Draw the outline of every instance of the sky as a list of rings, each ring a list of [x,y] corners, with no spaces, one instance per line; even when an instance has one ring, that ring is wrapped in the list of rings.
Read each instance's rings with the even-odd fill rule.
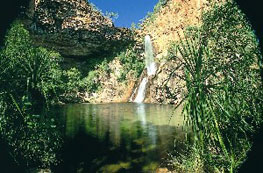
[[[90,0],[88,1],[94,4],[105,14],[107,12],[105,11],[118,13],[118,18],[114,20],[114,25],[120,27],[130,27],[132,23],[138,24],[140,20],[144,18],[147,15],[148,11],[152,12],[155,5],[160,0]]]

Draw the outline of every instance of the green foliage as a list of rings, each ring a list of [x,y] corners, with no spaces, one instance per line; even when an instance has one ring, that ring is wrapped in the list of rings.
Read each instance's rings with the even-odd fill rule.
[[[138,53],[135,53],[137,52],[131,49],[133,48],[128,48],[127,51],[124,51],[120,53],[117,57],[121,64],[122,64],[123,68],[120,75],[118,80],[121,81],[122,81],[126,80],[128,73],[130,73],[132,74],[134,78],[138,78],[141,74],[145,66],[144,62],[138,58]]]
[[[82,82],[84,87],[87,92],[95,92],[99,90],[101,85],[99,80],[100,76],[109,75],[111,72],[111,70],[109,66],[109,61],[108,63],[107,59],[104,59],[104,60],[96,65],[95,65],[94,69],[89,71],[88,75],[84,78]]]
[[[178,155],[175,157],[172,155],[170,155],[171,157],[169,161],[168,162],[171,167],[173,168],[170,168],[176,170],[176,172],[181,173],[199,173],[204,172],[203,167],[204,166],[200,156],[200,152],[199,147],[197,147],[194,143],[193,145],[187,144],[187,145],[186,149],[176,153]],[[212,171],[206,170],[205,172],[214,172]]]
[[[100,84],[98,80],[99,74],[97,70],[93,70],[95,71],[90,71],[87,77],[85,79],[84,77],[84,82],[86,85],[87,91],[90,92],[95,92],[99,89],[100,85]]]
[[[58,161],[55,153],[60,147],[62,142],[60,134],[56,126],[57,122],[52,116],[44,116],[41,111],[45,107],[49,105],[59,90],[60,79],[62,74],[59,65],[61,58],[58,54],[40,47],[34,47],[31,42],[28,31],[24,29],[22,24],[15,22],[7,34],[5,44],[0,57],[0,83],[5,85],[0,85],[0,134],[10,148],[10,155],[13,156],[17,163],[26,167],[36,166],[45,168],[57,163]]]
[[[58,63],[61,61],[61,57],[57,53],[47,50],[43,48],[36,48],[32,46],[28,31],[24,29],[22,25],[16,22],[11,28],[6,37],[5,47],[0,58],[1,67],[1,71],[0,80],[6,85],[1,86],[1,90],[11,93],[18,98],[19,97],[25,96],[29,99],[34,100],[40,100],[49,99],[54,93],[56,84],[60,77],[59,67]]]
[[[108,74],[110,73],[110,68],[108,63],[109,63],[105,58],[104,61],[103,61],[99,64],[96,65],[96,69],[100,71],[102,71]]]
[[[165,6],[166,6],[169,1],[170,0],[159,0],[157,4],[155,6],[153,12],[148,12],[146,16],[143,20],[144,22],[146,18],[146,25],[148,25],[154,21],[157,16],[157,12],[158,14],[160,10]]]
[[[169,0],[159,0],[157,4],[155,5],[154,9],[154,13],[158,13],[161,9],[163,6],[164,8],[165,4],[166,6]]]
[[[75,89],[75,91],[81,86],[80,77],[81,75],[77,68],[71,68],[71,69],[63,71],[63,76],[66,78],[63,80],[68,82],[64,85],[68,86],[64,88],[66,88],[68,92],[74,91]]]
[[[63,102],[64,103],[70,103],[77,102],[81,102],[79,95],[78,96],[79,92],[85,91],[84,90],[84,86],[83,79],[81,79],[81,72],[76,68],[74,67],[67,70],[63,70],[61,77],[61,81],[60,82],[57,86],[58,86],[59,90],[57,93],[59,93],[58,98],[58,100]]]
[[[98,8],[95,4],[91,3],[87,0],[87,1],[91,6],[93,10],[98,12],[102,15],[109,19],[113,20],[113,21],[117,19],[119,17],[118,13],[106,11],[105,14],[103,13],[101,9]]]
[[[246,154],[251,146],[250,137],[254,132],[262,121],[262,92],[259,68],[257,61],[261,57],[256,38],[252,30],[243,13],[238,9],[236,4],[232,2],[227,2],[226,4],[214,7],[214,9],[203,15],[203,26],[200,28],[191,28],[185,36],[185,40],[181,40],[180,44],[175,44],[171,50],[171,57],[176,57],[184,66],[184,75],[179,77],[185,81],[187,90],[185,97],[184,109],[187,125],[191,126],[194,133],[195,147],[199,154],[203,163],[203,170],[211,172],[232,172],[236,171],[246,158]]]
[[[52,165],[56,165],[59,161],[56,153],[60,150],[62,142],[61,135],[57,128],[57,120],[51,116],[43,117],[43,115],[28,114],[21,110],[20,110],[22,114],[23,118],[19,117],[16,112],[12,110],[9,110],[5,112],[1,112],[1,121],[0,126],[2,127],[1,132],[1,136],[6,142],[9,146],[11,155],[18,164],[28,168],[35,167],[48,168]]]
[[[106,17],[114,21],[115,20],[119,17],[118,13],[112,12],[110,12],[106,11],[105,16]]]
[[[61,56],[55,52],[44,49],[46,48],[32,46],[28,31],[24,29],[22,25],[18,23],[14,23],[7,35],[4,50],[3,49],[0,62],[1,64],[0,68],[3,72],[0,76],[5,84],[2,89],[12,93],[18,98],[23,96],[27,98],[29,102],[32,102],[32,108],[44,101],[48,105],[59,101],[66,102],[75,102],[80,100],[78,93],[84,89],[80,71],[75,68],[71,68],[68,70],[62,70],[59,64],[62,60]]]

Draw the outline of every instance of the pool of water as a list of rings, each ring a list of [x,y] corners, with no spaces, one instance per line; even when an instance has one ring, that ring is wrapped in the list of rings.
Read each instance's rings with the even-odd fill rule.
[[[132,103],[120,103],[116,104],[72,104],[63,106],[60,111],[65,119],[65,144],[61,153],[62,162],[55,170],[55,172],[153,172],[164,163],[168,153],[172,151],[174,147],[174,139],[181,140],[184,136],[182,129],[183,118],[180,114],[181,108],[175,110],[171,105],[142,104]]]

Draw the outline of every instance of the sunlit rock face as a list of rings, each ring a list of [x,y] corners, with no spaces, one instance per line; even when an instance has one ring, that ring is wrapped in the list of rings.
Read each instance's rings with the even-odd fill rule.
[[[157,12],[151,17],[146,18],[144,22],[138,35],[144,36],[145,35],[150,35],[154,50],[155,59],[158,64],[158,69],[155,76],[152,80],[149,80],[147,91],[145,95],[145,99],[144,102],[155,103],[163,103],[176,104],[181,102],[184,97],[184,93],[186,93],[185,82],[179,77],[183,72],[184,68],[177,68],[180,63],[179,59],[175,60],[167,60],[166,57],[168,56],[171,43],[180,41],[180,39],[183,39],[186,29],[193,26],[197,27],[202,25],[202,14],[212,8],[214,4],[223,4],[227,0],[191,0],[187,1],[183,0],[167,0],[165,5]]]
[[[107,53],[113,49],[117,45],[123,45],[131,40],[131,35],[129,30],[124,28],[115,28],[111,20],[103,16],[100,12],[96,10],[88,3],[84,0],[31,0],[27,11],[23,20],[24,23],[29,30],[35,44],[38,45],[54,49],[60,52],[63,56],[72,57],[87,57],[96,54]]]

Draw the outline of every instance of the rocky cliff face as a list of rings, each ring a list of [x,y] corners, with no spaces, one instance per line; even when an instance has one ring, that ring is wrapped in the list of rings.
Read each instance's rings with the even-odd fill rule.
[[[142,26],[140,33],[141,36],[150,35],[152,39],[153,45],[155,49],[156,59],[159,65],[159,69],[157,73],[150,83],[147,93],[145,101],[152,103],[168,103],[173,104],[180,103],[182,99],[185,92],[184,81],[177,77],[177,76],[181,74],[183,70],[182,67],[178,68],[179,62],[174,61],[166,59],[168,52],[169,47],[172,42],[180,41],[179,34],[182,39],[187,27],[199,26],[203,23],[201,18],[202,12],[209,10],[213,5],[215,3],[222,3],[226,0],[168,0],[165,6],[161,7],[157,13],[150,17],[146,19]]]
[[[139,52],[138,58],[145,58],[143,53],[144,49],[143,40],[145,35],[150,35],[154,48],[155,58],[158,68],[156,75],[150,78],[147,85],[146,96],[144,102],[153,103],[176,104],[181,102],[185,92],[186,92],[184,81],[179,78],[183,71],[183,67],[177,68],[179,63],[179,62],[173,60],[167,59],[168,50],[171,42],[179,41],[178,33],[182,39],[184,35],[183,32],[190,26],[200,26],[202,23],[201,16],[202,12],[212,7],[214,3],[221,3],[225,0],[167,0],[166,4],[151,16],[145,19],[144,23],[142,24],[141,29],[136,31],[136,35],[135,39],[136,43],[134,48]],[[122,68],[121,65],[117,65],[116,61],[111,64],[112,67],[119,67],[116,69],[112,68],[112,73],[104,79],[100,78],[103,86],[100,92],[96,93],[93,97],[88,96],[86,100],[94,102],[109,102],[128,101],[135,90],[139,87],[141,80],[145,73],[142,73],[141,77],[137,79],[127,79],[128,83],[124,84],[119,82],[114,75],[118,70]]]
[[[158,67],[157,74],[150,79],[148,83],[145,102],[156,103],[167,103],[174,104],[179,103],[182,99],[185,91],[184,82],[176,77],[176,75],[182,73],[182,67],[175,70],[179,62],[173,61],[166,58],[168,51],[171,42],[179,41],[178,32],[183,38],[183,32],[190,26],[198,26],[202,24],[201,15],[203,10],[208,10],[215,3],[221,3],[226,0],[167,0],[165,4],[156,12],[145,20],[140,29],[136,31],[136,36],[133,38],[130,30],[122,28],[115,28],[111,20],[105,17],[84,0],[31,0],[29,8],[23,20],[29,30],[36,45],[47,47],[57,50],[65,57],[89,57],[104,54],[108,53],[113,49],[124,45],[134,39],[136,42],[134,48],[138,54],[138,59],[144,58],[143,51],[143,39],[145,35],[150,35],[153,43],[156,60]],[[119,73],[123,68],[118,59],[113,60],[109,64],[109,73],[102,72],[99,76],[98,80],[101,85],[101,90],[94,93],[85,92],[84,100],[91,102],[111,102],[128,101],[136,87],[138,87],[142,76],[137,80],[132,77],[128,77],[124,83],[119,82]]]
[[[146,18],[142,26],[141,33],[143,35],[149,34],[152,38],[155,49],[156,54],[166,53],[167,49],[169,48],[169,44],[174,41],[179,41],[178,33],[183,37],[183,33],[187,27],[192,26],[199,26],[203,23],[201,17],[202,13],[208,10],[216,3],[222,3],[226,0],[168,0],[165,6],[161,7],[159,11],[155,14],[150,17]]]
[[[84,0],[30,0],[29,9],[24,16],[23,21],[30,32],[33,40],[36,45],[42,46],[54,49],[61,53],[64,57],[87,57],[98,54],[108,53],[117,45],[123,45],[131,40],[131,35],[129,30],[124,28],[115,28],[111,20],[105,17],[97,10],[92,7],[89,3]]]

